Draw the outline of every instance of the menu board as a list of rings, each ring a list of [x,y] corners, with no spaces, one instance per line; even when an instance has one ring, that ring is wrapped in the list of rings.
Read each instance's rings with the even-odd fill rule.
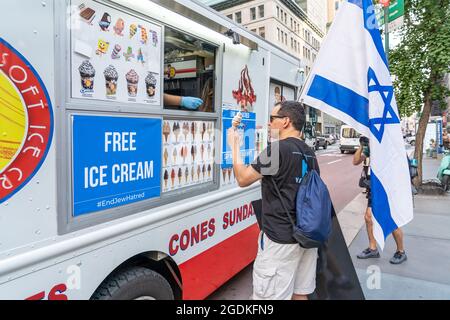
[[[162,62],[161,55],[162,27],[105,5],[89,0],[73,0],[71,16],[71,77],[72,97],[77,98],[157,105],[161,103],[161,74]]]
[[[163,186],[163,192],[165,192],[213,181],[215,148],[214,150],[214,121],[208,121],[172,120],[168,120],[163,122],[163,168],[162,172]]]

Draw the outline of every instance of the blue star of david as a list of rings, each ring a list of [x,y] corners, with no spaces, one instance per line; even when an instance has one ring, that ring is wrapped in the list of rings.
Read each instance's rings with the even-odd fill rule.
[[[381,143],[385,129],[385,125],[390,124],[399,124],[400,120],[398,116],[392,106],[392,104],[394,93],[393,86],[385,86],[381,85],[373,69],[369,67],[368,74],[368,92],[379,92],[382,98],[384,105],[383,116],[380,118],[369,118],[369,128],[378,141]],[[372,81],[376,84],[371,85]],[[380,125],[379,129],[375,126]]]

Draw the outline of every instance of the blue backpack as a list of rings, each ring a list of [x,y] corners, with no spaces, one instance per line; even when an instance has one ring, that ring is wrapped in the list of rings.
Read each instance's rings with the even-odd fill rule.
[[[306,248],[318,248],[329,238],[332,227],[332,213],[334,210],[330,196],[327,187],[320,177],[315,167],[315,163],[313,158],[302,154],[306,158],[310,158],[307,174],[304,170],[302,179],[297,192],[296,203],[296,222],[294,222],[282,200],[281,194],[274,180],[272,180],[279,197],[282,205],[288,216],[293,226],[293,238],[297,240],[301,247]],[[303,168],[305,168],[305,161],[303,161]]]

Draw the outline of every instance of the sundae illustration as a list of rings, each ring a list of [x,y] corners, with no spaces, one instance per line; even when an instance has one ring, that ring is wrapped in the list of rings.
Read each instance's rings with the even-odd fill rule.
[[[120,53],[122,49],[122,47],[118,44],[116,44],[113,49],[111,54],[111,58],[115,60],[120,59]]]
[[[114,27],[113,28],[114,31],[117,36],[123,36],[123,32],[125,28],[125,21],[121,18],[119,18],[116,23]]]
[[[138,90],[139,76],[134,69],[131,69],[126,75],[127,85],[128,95],[131,97],[136,97],[137,95]]]
[[[117,90],[118,76],[119,78],[118,73],[114,66],[110,65],[104,70],[105,83],[106,85],[106,94],[109,96],[116,95]]]
[[[109,27],[111,23],[111,16],[107,13],[105,12],[103,15],[102,19],[99,21],[99,25],[101,29],[101,30],[106,32],[109,31]]]
[[[82,91],[83,93],[88,92],[93,92],[94,84],[94,80],[96,72],[93,66],[90,62],[89,60],[85,60],[79,67],[80,77],[81,75],[81,81]]]
[[[154,73],[150,72],[148,72],[147,76],[145,79],[146,88],[147,96],[150,98],[154,97],[156,93],[156,90],[157,80]]]
[[[105,40],[100,39],[99,41],[98,39],[98,47],[96,51],[96,54],[100,56],[102,56],[107,53],[107,52],[109,48],[109,42],[103,41]]]

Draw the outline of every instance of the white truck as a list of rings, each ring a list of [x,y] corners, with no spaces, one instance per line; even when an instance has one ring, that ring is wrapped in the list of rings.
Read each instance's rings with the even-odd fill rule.
[[[299,60],[196,1],[98,0],[23,0],[2,2],[2,18],[0,22],[0,239],[0,299],[203,299],[253,261],[256,255],[258,230],[254,205],[261,197],[259,183],[242,190],[234,180],[225,134],[236,111],[242,111],[243,155],[247,164],[266,146],[271,83],[282,84],[296,92],[301,80]],[[202,98],[203,103],[197,111],[186,109],[196,100],[192,97]],[[276,8],[266,4],[265,13],[271,15]]]
[[[346,125],[342,125],[341,127],[340,136],[340,146],[339,146],[341,153],[349,152],[352,153],[356,152],[360,145],[359,139],[361,135],[353,128],[350,126]]]

